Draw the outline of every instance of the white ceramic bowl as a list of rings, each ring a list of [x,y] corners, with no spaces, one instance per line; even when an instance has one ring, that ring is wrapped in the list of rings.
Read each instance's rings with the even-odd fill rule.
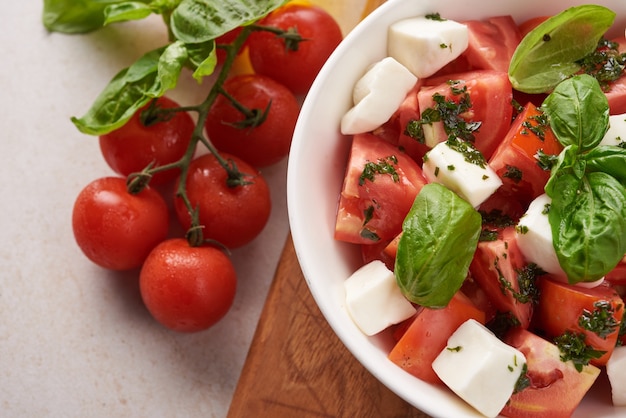
[[[360,252],[356,246],[335,241],[333,237],[337,205],[349,149],[350,141],[339,133],[340,118],[350,108],[352,88],[368,65],[386,57],[387,26],[400,19],[438,11],[442,17],[459,20],[477,19],[500,15],[510,14],[519,22],[535,16],[557,13],[570,6],[592,2],[559,0],[490,0],[470,1],[448,0],[389,0],[367,18],[349,34],[324,66],[306,97],[294,135],[288,166],[287,193],[290,227],[297,255],[307,283],[318,306],[334,331],[349,350],[369,371],[385,385],[408,402],[431,416],[448,418],[482,416],[448,390],[421,381],[401,369],[386,358],[392,344],[390,335],[385,333],[367,338],[353,323],[344,306],[344,281],[361,263]],[[573,417],[626,417],[626,408],[611,407],[610,390],[606,381],[586,396]],[[595,1],[618,12],[616,26],[626,27],[626,2],[622,0]]]

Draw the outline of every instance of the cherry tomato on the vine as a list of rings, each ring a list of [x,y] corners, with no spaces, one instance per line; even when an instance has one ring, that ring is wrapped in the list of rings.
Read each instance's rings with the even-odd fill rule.
[[[233,42],[242,31],[242,27],[237,27],[216,38],[215,41],[216,45],[225,44],[229,44]],[[216,47],[216,51],[218,63],[223,63],[226,58],[226,52],[224,49]],[[238,52],[241,53],[241,51]]]
[[[245,179],[248,184],[231,187],[226,184],[228,176],[226,171],[212,154],[205,154],[193,160],[190,164],[186,184],[186,190],[191,206],[199,210],[199,222],[203,227],[202,232],[205,239],[216,240],[226,247],[233,248],[241,247],[254,239],[263,229],[268,221],[271,209],[271,201],[269,188],[261,173],[249,164],[237,157],[226,153],[220,153],[223,158],[233,162],[241,173],[246,173]],[[191,217],[181,197],[175,197],[174,205],[177,216],[182,226],[187,229],[191,227]]]
[[[212,246],[191,246],[184,238],[173,238],[160,243],[148,256],[140,272],[140,292],[145,305],[153,317],[160,323],[170,329],[181,332],[197,332],[208,328],[220,320],[228,311],[232,305],[235,296],[237,280],[235,270],[231,260],[222,250]]]
[[[92,181],[78,194],[73,208],[72,219],[73,232],[78,246],[91,261],[102,267],[115,270],[125,270],[139,267],[153,248],[167,236],[169,227],[169,215],[167,206],[161,195],[154,189],[147,187],[137,194],[132,194],[127,191],[126,179],[118,177],[106,177]]]
[[[298,4],[288,4],[277,9],[259,22],[259,25],[295,31],[305,40],[297,44],[297,51],[287,46],[284,39],[266,31],[256,31],[250,35],[248,40],[250,60],[255,71],[271,77],[285,85],[296,94],[302,94],[307,92],[319,71],[327,59],[342,39],[342,33],[338,24],[330,14],[320,7]]]
[[[281,84],[268,77],[257,74],[249,74],[232,77],[225,82],[223,89],[239,104],[249,111],[253,112],[255,116],[243,114],[225,95],[218,96],[208,114],[205,126],[211,142],[220,150],[235,155],[256,167],[264,167],[278,162],[288,154],[299,111],[299,104],[291,91]],[[257,124],[251,122],[265,115]]]
[[[114,131],[100,136],[99,141],[101,151],[106,162],[116,173],[126,176],[132,173],[141,171],[152,162],[156,165],[163,165],[177,161],[186,153],[195,125],[190,115],[186,112],[175,112],[161,121],[148,121],[148,126],[142,122],[142,113],[148,106],[136,112],[126,124]],[[179,170],[167,170],[153,174],[152,184],[162,184],[175,178],[179,174]],[[158,107],[166,109],[180,107],[178,103],[166,97],[159,97],[156,103]]]

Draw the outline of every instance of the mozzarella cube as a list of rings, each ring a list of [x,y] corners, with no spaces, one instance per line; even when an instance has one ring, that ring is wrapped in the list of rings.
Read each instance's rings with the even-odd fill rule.
[[[562,269],[558,260],[553,244],[552,233],[548,218],[548,212],[551,202],[551,198],[546,194],[542,194],[533,200],[525,213],[520,219],[516,228],[517,234],[517,243],[526,261],[534,263],[544,271],[554,275],[562,279],[566,277],[565,273]]]
[[[354,105],[343,117],[341,121],[341,134],[350,135],[372,131],[388,121],[404,100],[406,96],[416,83],[418,79],[410,71],[394,59],[387,57],[371,66],[364,76],[358,80],[353,89],[353,101]]]
[[[599,145],[619,145],[626,140],[626,114],[620,114],[618,115],[613,115],[609,116],[609,127],[602,140]]]
[[[432,368],[439,377],[451,390],[481,413],[488,417],[496,417],[508,401],[523,370],[526,363],[525,356],[515,348],[504,343],[482,324],[471,319],[462,324],[448,339],[447,345],[433,362]]]
[[[457,194],[476,208],[502,185],[502,181],[494,170],[485,162],[482,166],[473,162],[467,161],[463,153],[453,148],[446,142],[439,143],[426,154],[422,169],[425,176],[428,181],[442,184]]]
[[[393,273],[382,261],[376,260],[363,266],[355,272],[345,281],[346,299],[347,310],[355,323],[363,333],[369,336],[376,334],[388,327],[411,317],[416,313],[416,309],[403,295],[397,283]]]
[[[399,20],[390,26],[388,32],[388,42],[387,47],[388,55],[396,59],[406,67],[419,78],[430,76],[463,53],[468,48],[469,32],[467,26],[451,20],[435,19],[423,16]]]
[[[516,228],[516,239],[520,250],[526,261],[535,264],[544,271],[551,274],[553,278],[562,282],[568,283],[568,279],[566,274],[561,267],[554,247],[551,227],[549,223],[548,213],[551,202],[551,198],[544,193],[533,200],[525,213],[520,219]],[[599,285],[604,281],[604,277],[592,282],[582,282],[576,283],[576,286],[591,288]]]
[[[613,406],[626,406],[626,379],[623,377],[626,376],[626,346],[617,346],[614,350],[606,365],[606,370],[611,386]]]

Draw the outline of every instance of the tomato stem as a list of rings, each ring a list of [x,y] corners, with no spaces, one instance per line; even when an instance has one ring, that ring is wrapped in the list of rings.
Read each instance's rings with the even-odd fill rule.
[[[291,27],[286,30],[274,27],[269,26],[257,25],[251,25],[252,29],[258,31],[264,31],[269,32],[284,40],[285,44],[286,51],[297,51],[301,42],[308,41],[308,38],[303,38],[299,33],[297,27]]]

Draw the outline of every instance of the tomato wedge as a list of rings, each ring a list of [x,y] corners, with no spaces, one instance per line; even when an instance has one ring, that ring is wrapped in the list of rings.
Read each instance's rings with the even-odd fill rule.
[[[442,383],[432,368],[432,362],[446,346],[448,339],[457,328],[468,319],[472,318],[484,324],[486,314],[477,308],[473,304],[463,293],[457,292],[446,307],[441,309],[422,308],[417,314],[402,336],[398,341],[388,356],[390,360],[414,376],[431,383]]]
[[[401,232],[403,221],[410,209],[416,196],[426,182],[421,169],[416,162],[396,147],[370,133],[354,135],[339,204],[335,232],[335,239],[359,244],[371,244],[392,239]]]
[[[469,37],[468,48],[464,53],[470,66],[476,69],[492,70],[504,72],[508,71],[511,58],[522,38],[519,29],[512,16],[508,15],[492,17],[484,20],[471,20],[464,22],[467,26],[469,30]]]
[[[500,229],[497,239],[479,242],[474,258],[470,266],[470,271],[472,276],[489,297],[494,306],[499,312],[512,314],[517,320],[520,327],[525,328],[529,327],[533,309],[533,287],[534,283],[533,270],[525,262],[522,254],[517,245],[515,227],[511,226]]]
[[[585,394],[594,383],[600,372],[595,366],[585,366],[580,373],[571,362],[561,362],[559,347],[525,329],[517,328],[510,331],[505,338],[504,342],[518,349],[525,355],[527,362],[527,376],[529,380],[529,387],[513,394],[501,413],[503,416],[525,418],[569,418],[573,413]]]
[[[541,167],[537,158],[539,152],[549,155],[558,155],[563,148],[554,135],[549,125],[542,119],[543,115],[535,105],[529,102],[525,106],[522,112],[517,116],[503,140],[497,148],[489,161],[489,165],[494,169],[503,181],[500,191],[521,202],[523,206],[527,206],[535,198],[544,192],[544,187],[550,176],[550,171]]]
[[[466,111],[460,114],[460,118],[468,122],[480,122],[480,127],[474,134],[476,148],[482,152],[486,159],[489,159],[507,132],[511,123],[513,111],[512,104],[512,88],[506,72],[484,70],[459,73],[438,77],[430,78],[424,81],[425,86],[418,92],[418,103],[422,119],[427,110],[436,108],[435,95],[442,95],[446,101],[458,103],[465,98],[465,94],[459,92],[466,91],[472,106]],[[449,135],[445,132],[443,121],[432,122],[433,142],[444,142]]]
[[[624,303],[616,291],[609,285],[605,283],[592,288],[570,285],[543,277],[538,282],[540,297],[533,320],[533,325],[554,339],[567,331],[581,332],[585,334],[585,344],[596,350],[605,351],[604,355],[598,359],[591,359],[591,363],[597,365],[605,365],[614,349],[619,335],[619,326],[624,313]]]

